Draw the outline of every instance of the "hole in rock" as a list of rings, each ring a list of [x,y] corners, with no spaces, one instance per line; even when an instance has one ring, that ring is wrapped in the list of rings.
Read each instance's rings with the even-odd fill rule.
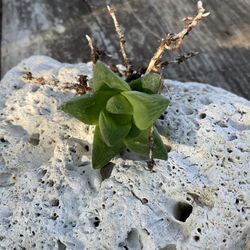
[[[3,138],[0,138],[0,142],[4,143],[9,142]]]
[[[81,163],[78,167],[84,167],[90,164],[90,161],[85,161]],[[82,172],[85,173],[85,171]]]
[[[66,250],[66,245],[63,243],[58,239],[57,243],[58,245],[58,250]]]
[[[33,85],[31,89],[32,92],[36,92],[40,87],[39,85]]]
[[[170,152],[172,149],[173,148],[169,145],[165,145],[167,152]]]
[[[205,113],[201,113],[199,117],[201,119],[202,119],[206,118],[206,114]]]
[[[13,85],[14,89],[20,89],[22,87],[20,86],[14,85],[14,87]]]
[[[193,208],[189,203],[183,202],[177,202],[175,205],[174,210],[174,214],[173,214],[176,220],[178,220],[184,222],[186,221],[192,212]]]
[[[31,135],[29,141],[29,143],[35,146],[37,146],[39,144],[40,140],[40,134],[36,133],[35,133]]]
[[[88,153],[89,150],[89,146],[87,145],[85,145],[84,148]]]
[[[177,249],[175,244],[169,244],[164,247],[159,250],[176,250]]]
[[[127,244],[125,245],[129,248],[127,249],[142,249],[141,242],[140,244],[140,239],[139,239],[140,237],[138,231],[136,229],[132,229],[128,234],[127,237],[126,242]]]
[[[157,119],[164,120],[164,115],[163,114]]]
[[[40,182],[43,180],[41,178],[45,176],[47,172],[47,170],[45,169],[39,169],[38,172],[38,177],[40,177],[38,181]]]
[[[51,206],[59,206],[59,200],[55,198],[51,199],[50,202]]]
[[[95,217],[93,223],[96,228],[100,225],[100,219],[97,217]]]
[[[199,236],[195,236],[193,237],[195,241],[199,241],[200,237]]]
[[[59,216],[55,213],[51,216],[51,219],[56,220]]]
[[[53,187],[54,185],[54,181],[52,180],[48,180],[48,182],[47,183],[49,187]]]
[[[69,149],[72,153],[76,153],[76,149],[72,147],[69,148]]]
[[[100,173],[102,177],[102,180],[108,179],[110,177],[112,172],[115,165],[114,163],[110,162],[107,164],[102,168],[101,167]]]

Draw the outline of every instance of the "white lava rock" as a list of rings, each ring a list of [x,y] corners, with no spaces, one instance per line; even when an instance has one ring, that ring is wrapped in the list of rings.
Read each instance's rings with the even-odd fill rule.
[[[205,84],[165,81],[165,87],[162,94],[171,99],[171,107],[157,120],[157,125],[162,135],[166,137],[172,148],[167,161],[156,160],[155,172],[148,171],[146,162],[133,154],[125,152],[113,160],[114,166],[110,175],[111,163],[105,171],[94,170],[91,166],[91,151],[94,127],[84,124],[58,110],[58,106],[75,96],[74,91],[64,87],[71,83],[75,84],[80,74],[91,76],[91,64],[63,64],[48,57],[36,56],[25,60],[6,74],[1,82],[0,101],[0,249],[71,249],[75,250],[91,249],[167,250],[220,249],[241,250],[250,249],[250,186],[249,182],[250,156],[250,102],[226,91]],[[25,79],[25,74],[29,70],[35,79],[29,80]]]

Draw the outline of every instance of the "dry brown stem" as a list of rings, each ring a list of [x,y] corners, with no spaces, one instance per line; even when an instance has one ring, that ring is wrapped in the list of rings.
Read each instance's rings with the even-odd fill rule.
[[[91,51],[91,62],[92,60],[93,64],[95,64],[99,58],[103,56],[107,56],[109,57],[111,56],[107,54],[104,50],[100,50],[95,44],[94,46],[94,43],[92,39],[92,38],[87,35],[86,34],[86,38]]]
[[[32,73],[33,72],[24,72],[23,78],[27,81],[27,82],[32,83],[43,85],[47,84],[46,83],[45,79],[42,77],[34,77]]]
[[[175,63],[180,64],[195,56],[199,54],[199,52],[191,52],[184,54],[178,57],[173,60],[168,61],[168,60],[161,62],[158,64],[160,68],[162,68],[168,66],[169,64],[173,64]]]
[[[184,29],[177,34],[173,35],[174,34],[168,34],[165,39],[161,39],[160,45],[157,50],[150,62],[148,67],[146,73],[148,73],[152,71],[157,72],[159,72],[161,67],[159,62],[165,50],[173,51],[174,50],[178,49],[181,45],[183,41],[183,40],[188,34],[202,19],[210,14],[209,12],[205,13],[205,10],[201,1],[198,1],[197,6],[197,15],[194,17],[189,16],[184,19],[185,25]]]
[[[149,153],[149,159],[147,163],[148,164],[148,168],[152,171],[154,166],[155,166],[155,162],[153,156],[153,151],[155,147],[153,135],[153,127],[152,125],[148,139]]]
[[[107,8],[113,20],[116,32],[118,34],[120,47],[124,62],[124,63],[127,68],[127,72],[130,73],[131,73],[132,69],[132,65],[131,65],[128,57],[126,52],[125,45],[126,42],[124,33],[121,30],[121,28],[117,20],[115,12],[117,11],[112,7],[108,6],[107,7]]]
[[[98,58],[97,57],[96,49],[93,42],[92,38],[90,36],[86,35],[86,38],[88,42],[89,47],[91,51],[91,60],[93,63],[94,64],[96,63]]]
[[[82,95],[83,95],[92,90],[88,85],[88,79],[87,75],[79,75],[78,82],[77,84],[74,84],[70,86],[66,86],[65,89],[74,90],[75,90],[77,94]]]

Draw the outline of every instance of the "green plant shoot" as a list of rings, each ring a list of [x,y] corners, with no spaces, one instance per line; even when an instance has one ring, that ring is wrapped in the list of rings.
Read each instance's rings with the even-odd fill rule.
[[[169,104],[169,100],[158,94],[161,84],[159,74],[149,73],[129,83],[129,84],[113,72],[101,61],[97,61],[93,69],[93,77],[90,83],[93,92],[73,99],[67,102],[60,107],[64,112],[87,124],[96,125],[95,129],[92,154],[92,166],[96,169],[104,167],[112,158],[126,148],[141,155],[148,156],[151,149],[153,158],[167,160],[167,151],[156,128],[154,127],[154,123],[159,116],[164,112]],[[148,141],[151,135],[154,141],[154,147],[150,149]]]

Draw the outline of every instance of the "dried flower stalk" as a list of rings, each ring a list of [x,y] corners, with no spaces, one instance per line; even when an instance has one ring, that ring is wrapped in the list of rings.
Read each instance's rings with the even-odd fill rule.
[[[162,68],[174,63],[180,64],[195,56],[199,54],[199,52],[190,52],[185,54],[184,54],[178,57],[173,60],[169,61],[168,60],[161,62],[158,64],[160,68]]]
[[[95,48],[92,38],[90,36],[86,35],[86,38],[88,42],[89,47],[91,51],[91,60],[93,63],[94,64],[96,63],[98,58],[97,57],[96,49]]]
[[[155,162],[153,156],[153,151],[155,147],[153,135],[153,125],[150,130],[150,133],[148,138],[149,154],[149,159],[147,163],[148,165],[149,170],[151,170],[152,172],[154,165],[155,167]]]
[[[185,26],[183,30],[177,34],[173,35],[174,34],[168,34],[165,39],[162,39],[158,48],[150,62],[148,67],[146,73],[148,73],[152,71],[157,72],[159,72],[161,64],[159,62],[165,50],[173,51],[174,50],[178,49],[181,45],[183,41],[183,40],[188,34],[202,19],[210,14],[209,12],[205,12],[205,10],[201,1],[198,1],[197,6],[198,13],[195,17],[191,17],[191,16],[184,18]]]
[[[121,28],[118,22],[116,17],[115,10],[113,7],[107,6],[107,8],[113,20],[116,32],[118,34],[120,47],[124,62],[124,63],[127,68],[127,72],[130,73],[131,73],[132,69],[132,65],[130,63],[128,56],[126,52],[125,45],[126,42],[124,33],[121,30]]]

